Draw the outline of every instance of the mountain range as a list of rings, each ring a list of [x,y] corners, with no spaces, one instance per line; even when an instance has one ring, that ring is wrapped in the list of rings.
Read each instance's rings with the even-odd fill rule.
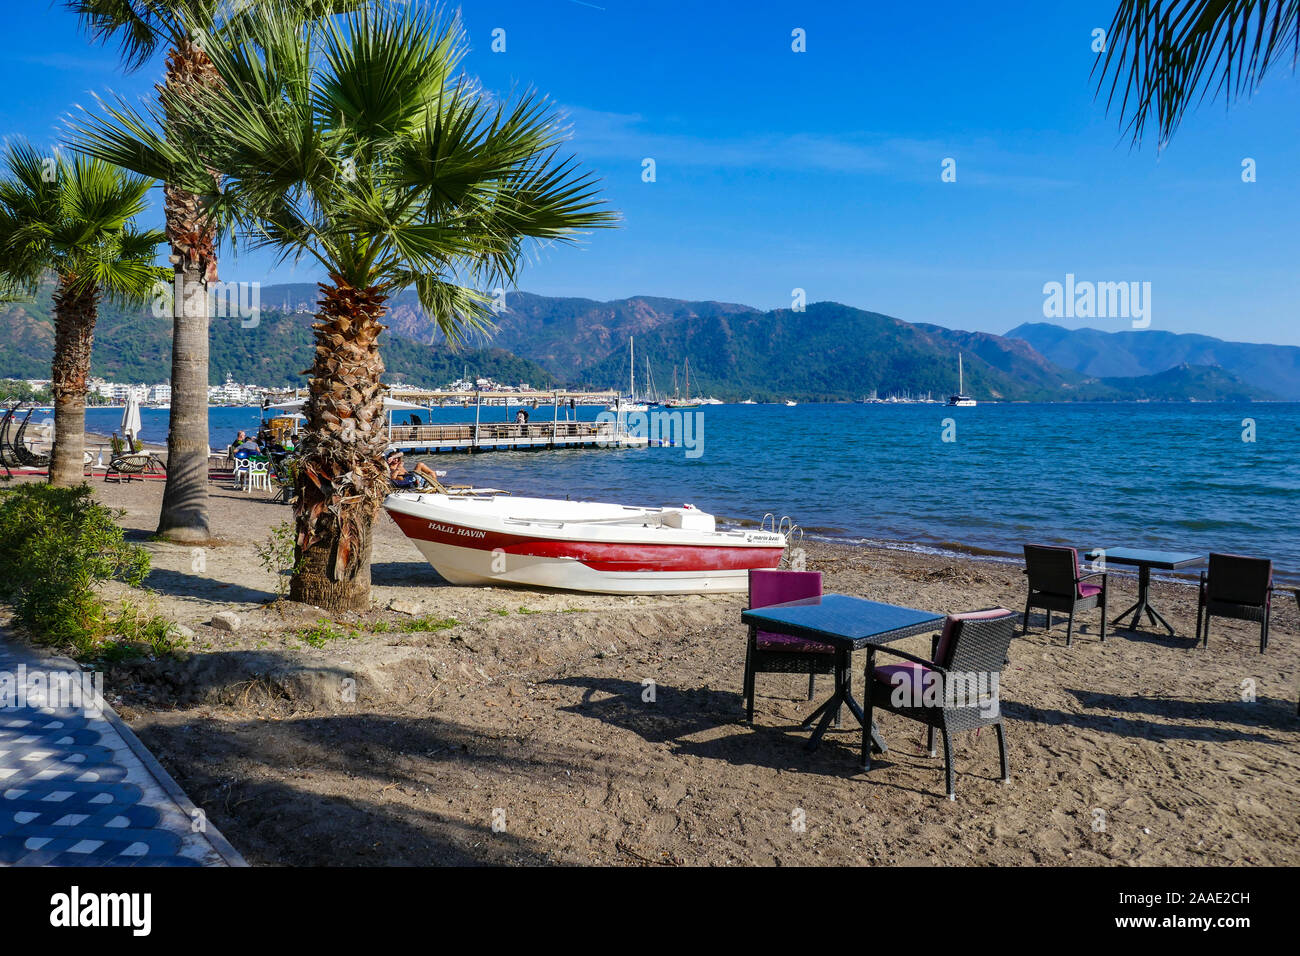
[[[1052,362],[1089,376],[1116,377],[1151,375],[1184,364],[1217,366],[1245,381],[1270,391],[1289,401],[1300,401],[1300,347],[1231,342],[1199,334],[1181,334],[1151,329],[1108,332],[1091,329],[1068,330],[1045,322],[1020,325],[1006,334],[1023,340]]]
[[[1204,336],[1151,331],[1113,332],[1070,330],[1043,323],[1021,325],[1004,336],[917,323],[832,302],[812,303],[803,310],[760,310],[740,304],[640,296],[610,302],[510,292],[489,336],[452,350],[408,290],[390,299],[382,350],[389,378],[429,387],[444,385],[464,373],[544,387],[554,385],[627,388],[629,337],[635,337],[638,387],[651,378],[661,393],[684,392],[688,361],[691,393],[727,399],[837,401],[904,392],[942,398],[957,390],[957,353],[964,357],[966,391],[980,400],[1059,401],[1300,400],[1300,348],[1225,342]],[[260,324],[245,330],[237,319],[212,320],[211,366],[214,385],[226,376],[267,385],[298,384],[311,359],[311,314],[317,286],[303,283],[263,287]],[[101,310],[93,372],[121,381],[166,381],[170,349],[170,322],[143,311],[104,306]],[[53,338],[48,286],[34,303],[0,306],[0,377],[47,378]]]

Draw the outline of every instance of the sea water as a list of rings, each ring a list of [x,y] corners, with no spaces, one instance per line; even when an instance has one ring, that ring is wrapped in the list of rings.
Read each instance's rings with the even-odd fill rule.
[[[789,516],[810,536],[936,550],[972,550],[1015,555],[1024,542],[1245,553],[1273,557],[1282,579],[1300,578],[1300,404],[987,404],[963,409],[932,405],[803,404],[797,405],[723,405],[677,412],[696,416],[697,453],[685,447],[505,452],[436,455],[450,482],[507,488],[518,494],[667,506],[690,503],[731,521],[761,521],[764,515]],[[254,431],[261,417],[258,408],[215,408],[210,411],[212,445],[225,447],[240,428]],[[142,410],[143,439],[166,441],[167,410]],[[92,408],[87,414],[88,430],[110,432],[120,424],[121,410]],[[474,408],[434,409],[433,422],[473,422]],[[482,421],[514,421],[515,406],[483,408]],[[530,409],[532,422],[550,422],[553,410]],[[594,419],[601,409],[586,406],[575,411],[584,420]]]

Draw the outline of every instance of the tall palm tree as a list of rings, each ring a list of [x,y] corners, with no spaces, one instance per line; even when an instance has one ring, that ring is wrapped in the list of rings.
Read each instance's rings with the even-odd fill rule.
[[[49,475],[52,484],[69,486],[82,482],[86,389],[97,310],[101,295],[123,305],[149,300],[155,283],[167,272],[153,265],[156,246],[165,239],[161,231],[136,231],[132,220],[146,208],[146,195],[152,183],[102,161],[80,156],[71,161],[59,154],[43,157],[28,144],[16,143],[7,150],[5,176],[0,181],[0,290],[31,293],[52,271],[56,285],[54,296],[55,349],[52,365],[55,431]]]
[[[1289,62],[1293,69],[1300,54],[1300,0],[1121,0],[1106,35],[1106,50],[1096,69],[1100,76],[1099,93],[1106,92],[1108,109],[1117,106],[1135,145],[1140,144],[1150,122],[1155,124],[1158,143],[1162,147],[1177,129],[1188,108],[1206,98],[1222,97],[1227,104],[1252,93],[1271,67]]]
[[[186,137],[165,138],[160,131],[161,114],[146,116],[124,107],[81,121],[78,142],[105,158],[149,157],[143,165],[196,185],[204,178],[204,161],[223,173],[200,190],[218,213],[233,216],[247,241],[289,257],[314,259],[328,277],[321,288],[296,498],[296,568],[290,597],[335,611],[369,607],[371,527],[388,486],[382,456],[386,446],[379,341],[386,300],[399,289],[414,287],[424,308],[451,339],[490,324],[491,297],[480,290],[514,282],[529,240],[571,240],[578,229],[612,225],[617,217],[600,205],[595,180],[557,150],[565,137],[546,102],[531,93],[506,102],[489,96],[457,70],[467,47],[459,22],[411,5],[374,4],[309,25],[262,6],[206,48],[222,84],[196,102]]]
[[[208,215],[201,194],[164,179],[164,213],[177,293],[173,299],[173,340],[167,477],[157,534],[172,541],[195,542],[210,538],[208,499],[209,284],[218,281],[218,233],[216,221]],[[117,42],[124,66],[130,71],[142,67],[161,49],[167,49],[165,80],[158,90],[167,102],[167,125],[174,126],[187,111],[187,100],[200,91],[221,83],[203,47],[202,37],[221,31],[244,15],[253,4],[228,0],[66,0],[66,7],[78,15],[84,29],[96,43]],[[300,17],[317,16],[335,5],[325,0],[276,0],[280,7]]]

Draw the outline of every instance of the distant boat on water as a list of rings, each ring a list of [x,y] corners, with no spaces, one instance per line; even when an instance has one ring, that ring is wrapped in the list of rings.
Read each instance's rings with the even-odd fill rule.
[[[786,400],[784,404],[787,407],[795,407],[799,404],[795,401],[791,400]]]
[[[746,405],[754,405],[758,403],[752,399],[747,399],[740,402],[739,404]]]
[[[977,407],[977,401],[964,393],[964,373],[961,353],[959,353],[959,386],[958,393],[950,396],[947,402],[947,406],[952,407]]]
[[[690,397],[689,370],[689,359],[685,359],[684,364],[686,397],[682,398],[676,395],[676,371],[674,367],[674,397],[664,402],[664,406],[669,408],[682,409],[696,408],[700,407],[700,403]]]
[[[629,336],[629,391],[626,399],[622,399],[606,406],[606,411],[622,412],[626,413],[633,412],[646,412],[650,409],[648,403],[636,399],[635,378],[635,367],[634,344],[633,338]]]

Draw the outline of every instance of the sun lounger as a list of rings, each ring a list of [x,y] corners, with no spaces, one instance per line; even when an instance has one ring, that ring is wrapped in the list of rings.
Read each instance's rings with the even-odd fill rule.
[[[148,473],[155,473],[155,465],[164,475],[167,469],[155,455],[147,453],[139,453],[119,456],[112,458],[105,473],[105,481],[120,482],[124,480],[129,481],[139,478],[143,481],[143,476]]]

